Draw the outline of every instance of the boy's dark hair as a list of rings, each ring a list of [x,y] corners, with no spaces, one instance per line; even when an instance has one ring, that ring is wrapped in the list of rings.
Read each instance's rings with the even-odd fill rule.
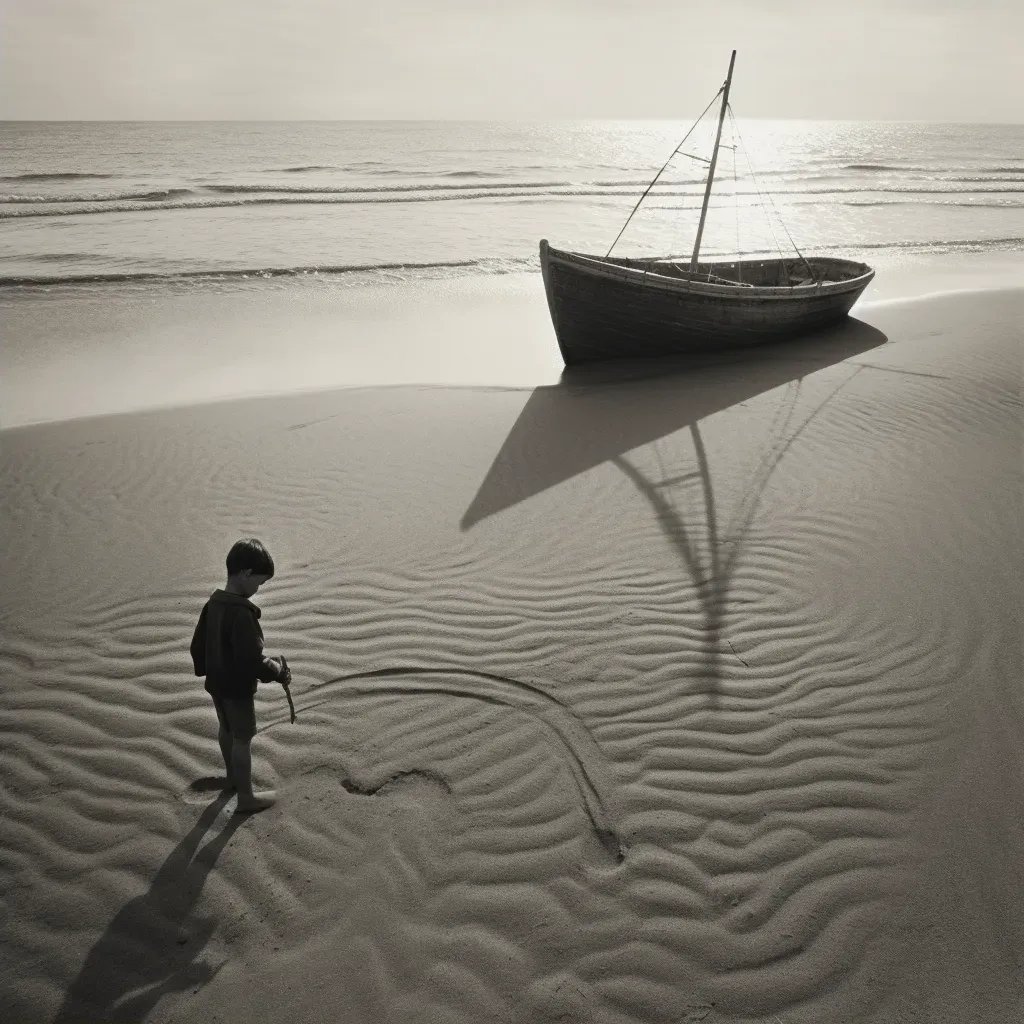
[[[262,543],[254,537],[237,541],[232,547],[227,555],[226,564],[228,575],[234,575],[248,569],[255,575],[264,575],[268,577],[274,577],[274,563],[272,557]]]

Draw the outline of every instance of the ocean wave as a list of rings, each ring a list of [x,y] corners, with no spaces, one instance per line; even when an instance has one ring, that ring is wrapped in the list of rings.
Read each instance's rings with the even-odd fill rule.
[[[641,190],[645,189],[651,184],[649,179],[635,179],[617,180],[605,179],[586,182],[585,185],[603,188],[622,188],[629,187]],[[652,187],[652,192],[667,187],[700,186],[701,195],[706,179],[702,178],[662,178]]]
[[[941,173],[942,168],[932,166],[905,164],[861,163],[849,163],[841,165],[839,169],[844,170],[875,172],[892,172]]]
[[[196,188],[136,189],[107,193],[67,193],[34,196],[12,193],[0,194],[0,204],[40,205],[45,204],[84,204],[126,202],[158,202],[190,196],[217,195],[302,197],[380,195],[428,192],[479,192],[482,186],[458,183],[425,183],[401,185],[295,185],[260,183],[233,183],[229,184],[206,184]],[[488,183],[488,188],[514,190],[561,189],[573,187],[573,183],[566,181],[518,182],[498,181]],[[637,183],[625,182],[618,185],[627,187]],[[475,175],[483,172],[470,172]]]
[[[1016,209],[1024,207],[1024,200],[1016,200],[1010,199],[987,201],[955,200],[935,200],[927,205],[956,207],[963,208],[985,208]],[[910,199],[879,199],[877,200],[848,200],[838,204],[845,206],[863,208],[867,207],[917,205],[919,201]]]
[[[806,246],[803,251],[804,256],[831,252],[842,253],[847,258],[855,259],[859,254],[879,251],[894,250],[902,252],[918,252],[930,255],[937,255],[1024,250],[1024,236],[1009,236],[989,239],[932,239],[901,241],[825,243]],[[745,249],[741,256],[748,259],[777,258],[780,250],[771,248]],[[702,249],[702,255],[715,259],[735,259],[735,250],[723,251],[712,249]],[[661,259],[688,260],[690,255],[687,251],[675,254],[655,257]]]
[[[34,262],[53,263],[93,262],[96,258],[95,253],[65,252],[46,252],[31,255]],[[19,262],[25,259],[24,255],[17,253],[0,254],[0,263],[7,262]]]
[[[109,193],[66,194],[29,196],[15,193],[0,194],[0,205],[9,204],[36,205],[41,204],[104,203],[138,201],[163,201],[197,194],[195,190],[185,187],[174,187],[165,189],[127,190]]]
[[[384,281],[402,280],[404,275],[424,279],[471,275],[499,275],[539,271],[539,257],[535,254],[520,256],[495,256],[475,259],[432,261],[398,261],[362,264],[326,264],[283,267],[245,267],[164,272],[146,270],[121,272],[0,275],[0,288],[63,286],[88,286],[118,284],[201,284],[205,282],[254,282],[275,279],[311,280],[347,277]],[[927,239],[912,241],[852,242],[816,245],[808,248],[807,253],[841,252],[851,258],[872,252],[897,251],[940,255],[1024,250],[1024,236],[1007,236],[996,238]],[[743,252],[746,259],[777,256],[777,249],[760,249]],[[717,258],[733,258],[736,253],[708,251],[708,255]],[[62,262],[54,255],[52,262]]]
[[[864,171],[929,171],[935,169],[921,166],[889,164],[863,163],[851,163],[843,165],[843,169],[847,170]]]
[[[955,168],[943,168],[934,166],[890,164],[857,163],[842,164],[842,170],[892,172],[910,172],[940,174],[953,172]],[[1013,166],[997,165],[993,166],[963,167],[955,169],[978,174],[1019,174],[1024,172],[1024,161],[1021,165]],[[959,179],[955,178],[951,180],[976,180],[971,178]]]
[[[368,264],[314,265],[286,267],[250,267],[167,272],[146,271],[49,275],[0,275],[0,287],[165,282],[252,280],[279,278],[300,278],[357,274],[372,276],[414,271],[418,274],[457,269],[485,274],[507,274],[537,268],[539,261],[537,256],[525,257],[495,257],[476,259],[418,262],[388,262]]]
[[[833,244],[813,246],[816,251],[868,251],[887,250],[918,251],[939,254],[945,254],[959,252],[974,252],[1024,249],[1024,236],[1007,236],[998,238],[976,239],[945,239],[877,242],[853,244]]]
[[[608,197],[635,196],[650,184],[644,179],[542,180],[438,181],[390,184],[297,184],[252,182],[206,183],[195,187],[137,188],[107,192],[64,192],[45,195],[0,194],[0,219],[16,216],[48,216],[68,214],[205,207],[243,203],[336,202],[406,202],[444,199],[489,199],[522,195],[538,198],[549,196]],[[968,176],[937,178],[918,184],[873,186],[869,184],[809,184],[829,177],[820,175],[767,190],[774,196],[818,196],[870,194],[925,195],[1024,194],[1024,177],[1014,179]],[[664,178],[651,189],[652,196],[679,197],[703,194],[703,178]],[[721,196],[753,197],[760,192],[748,182],[738,189],[728,188]],[[443,176],[478,179],[504,176],[478,171],[456,171]],[[227,202],[218,197],[238,197]],[[161,204],[156,207],[131,204]],[[78,205],[78,209],[56,209]]]
[[[261,205],[294,205],[309,204],[332,205],[353,205],[509,198],[519,198],[532,194],[518,190],[493,191],[475,190],[471,192],[454,191],[445,193],[431,192],[369,195],[358,193],[302,193],[298,195],[250,195],[236,198],[200,197],[163,203],[138,201],[124,202],[84,203],[71,209],[72,204],[52,204],[46,209],[0,209],[0,221],[16,219],[140,212],[159,210],[166,211],[242,207]],[[634,192],[600,192],[576,190],[557,192],[535,193],[534,196],[635,196]]]
[[[501,177],[501,173],[476,170],[460,170],[445,172],[439,176],[449,178],[491,179]]]
[[[332,194],[346,195],[353,194],[370,194],[441,191],[476,190],[476,186],[451,183],[423,183],[403,185],[328,185],[292,186],[267,183],[251,184],[240,183],[236,184],[212,184],[205,187],[208,191],[227,194],[270,193],[323,195]],[[516,182],[515,181],[491,182],[490,187],[506,189],[534,189],[572,187],[575,183],[567,181]],[[452,176],[459,174],[479,174],[483,172],[451,172]]]
[[[0,181],[36,181],[40,182],[49,181],[69,181],[83,179],[108,179],[118,176],[109,173],[89,172],[28,172],[19,174],[7,175],[0,175]]]
[[[631,188],[580,186],[558,183],[508,184],[487,187],[433,185],[424,187],[406,186],[396,189],[343,189],[217,186],[208,197],[197,193],[184,197],[155,201],[138,198],[129,200],[78,200],[67,198],[59,202],[49,201],[42,210],[24,199],[18,200],[19,209],[0,209],[0,221],[22,218],[221,208],[260,205],[318,204],[331,205],[485,200],[494,199],[636,198],[637,192]],[[867,194],[883,194],[916,196],[1023,195],[1023,183],[1016,187],[957,189],[895,187],[887,188],[814,188],[771,190],[770,196],[833,196]],[[665,188],[650,193],[657,198],[692,198],[701,194],[699,189]],[[717,197],[726,200],[732,197],[753,198],[760,194],[754,190],[742,190]],[[929,200],[919,198],[908,202],[936,204],[981,205],[943,199]]]
[[[937,180],[959,183],[1018,183],[1024,186],[1024,167],[1019,171],[1014,173],[1016,177],[1007,177],[1003,175],[998,176],[994,176],[990,174],[977,176],[958,176],[943,177]]]
[[[381,165],[381,169],[369,172],[375,177],[382,178],[398,177],[414,179],[444,179],[448,178],[489,180],[507,175],[508,171],[463,170],[445,171],[429,168],[418,169],[402,166],[389,166]],[[517,165],[519,171],[551,170],[550,166],[540,165]],[[365,173],[366,167],[355,165],[350,165],[340,170]]]

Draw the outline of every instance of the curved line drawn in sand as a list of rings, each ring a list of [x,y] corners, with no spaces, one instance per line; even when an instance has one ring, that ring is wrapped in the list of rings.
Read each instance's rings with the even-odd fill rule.
[[[338,676],[308,690],[307,697],[344,686],[340,692],[334,692],[318,701],[301,705],[296,710],[301,713],[346,696],[401,695],[424,695],[439,694],[472,699],[523,711],[537,719],[556,735],[567,755],[566,759],[578,788],[594,834],[603,848],[620,864],[624,861],[627,849],[611,819],[607,795],[608,783],[598,780],[597,775],[604,772],[605,758],[586,726],[571,709],[541,688],[531,683],[498,674],[455,667],[393,666]],[[389,683],[353,688],[352,682],[398,676],[439,676],[448,679],[435,685]],[[489,688],[482,691],[479,686],[451,684],[452,676],[471,677]],[[289,719],[280,719],[261,727],[260,732],[282,724]]]
[[[176,846],[158,870],[147,892],[125,904],[90,950],[51,1024],[74,1024],[86,1020],[138,1024],[147,1018],[163,996],[209,983],[224,964],[213,965],[197,959],[217,927],[214,921],[198,921],[186,929],[184,923],[197,904],[207,877],[234,833],[247,819],[233,814],[218,834],[199,850],[201,839],[214,824],[232,795],[224,792],[206,807],[191,830]]]

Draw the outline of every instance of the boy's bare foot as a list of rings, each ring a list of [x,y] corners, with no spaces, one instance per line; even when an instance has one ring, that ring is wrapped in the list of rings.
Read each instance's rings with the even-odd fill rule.
[[[276,793],[272,791],[263,791],[245,795],[239,794],[235,813],[256,813],[272,807],[276,801]]]

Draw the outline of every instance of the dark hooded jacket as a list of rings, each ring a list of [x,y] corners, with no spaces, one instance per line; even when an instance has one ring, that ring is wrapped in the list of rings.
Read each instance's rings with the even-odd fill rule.
[[[217,589],[202,610],[191,645],[191,652],[196,676],[206,676],[205,689],[213,695],[224,698],[245,698],[255,695],[257,680],[265,682],[279,680],[278,668],[263,654],[264,638],[259,621],[261,610],[244,597]]]

